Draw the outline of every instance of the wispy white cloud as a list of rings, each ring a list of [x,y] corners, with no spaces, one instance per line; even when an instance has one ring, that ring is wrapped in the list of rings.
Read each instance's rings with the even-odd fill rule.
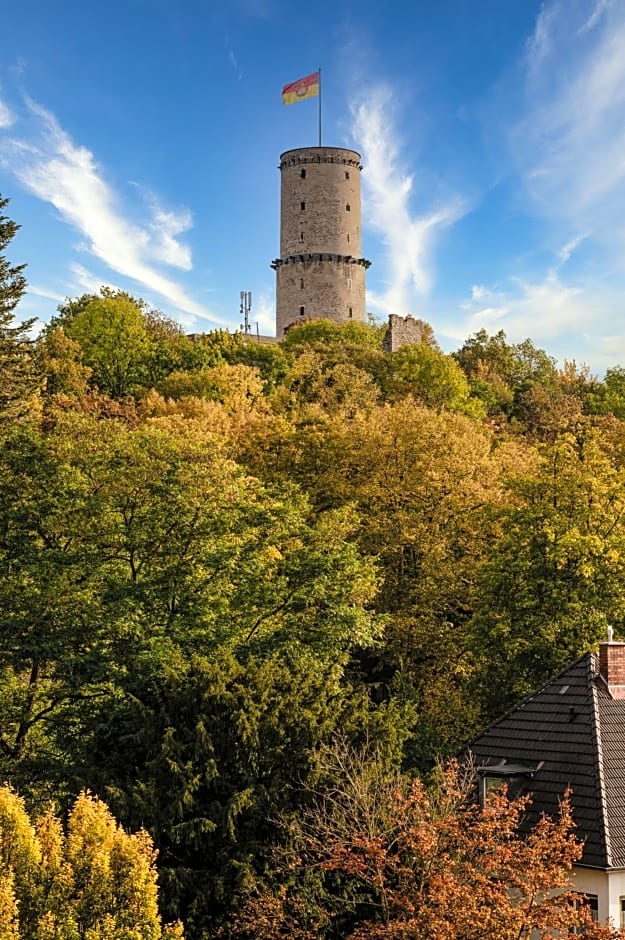
[[[470,298],[461,305],[466,317],[463,326],[464,336],[483,328],[489,331],[503,329],[513,340],[520,340],[530,335],[540,341],[560,335],[563,331],[578,330],[588,324],[588,310],[583,289],[579,286],[565,283],[556,270],[550,270],[543,280],[531,280],[514,277],[505,287],[491,288],[481,285],[473,285]]]
[[[28,283],[27,290],[27,294],[45,298],[61,303],[66,299],[65,296],[49,288],[38,286],[32,283]]]
[[[139,187],[145,201],[151,212],[151,219],[146,234],[145,248],[153,260],[162,262],[170,266],[186,271],[192,270],[193,265],[191,251],[189,246],[179,241],[177,237],[189,231],[194,224],[190,210],[185,208],[177,211],[163,208],[156,194]]]
[[[27,100],[28,111],[36,129],[28,139],[11,136],[0,137],[0,160],[7,171],[13,174],[26,190],[55,207],[63,220],[83,236],[85,249],[117,274],[130,279],[167,302],[177,310],[204,319],[221,322],[185,292],[180,285],[159,270],[157,264],[165,264],[188,270],[191,266],[190,250],[177,238],[192,225],[189,211],[174,212],[163,209],[152,195],[150,217],[147,222],[138,223],[130,219],[119,205],[120,201],[112,186],[108,183],[94,156],[86,147],[75,144],[51,113],[33,101]]]
[[[7,128],[13,125],[15,121],[15,117],[14,116],[6,104],[0,100],[0,128]]]
[[[99,278],[82,265],[76,262],[70,262],[69,269],[72,275],[71,283],[68,286],[68,293],[71,294],[78,290],[92,294],[98,294],[104,285],[101,278]],[[107,279],[106,286],[119,291],[119,286],[111,283]]]
[[[593,28],[600,20],[603,14],[607,12],[612,5],[613,0],[596,0],[594,8],[586,21],[581,26],[578,31],[581,34]]]
[[[558,258],[560,265],[566,264],[578,248],[588,237],[586,234],[580,234],[567,241],[567,243],[562,246],[558,252]]]
[[[407,161],[401,155],[401,140],[395,124],[393,95],[389,86],[379,86],[353,102],[351,109],[351,134],[363,156],[366,169],[363,179],[365,217],[372,229],[379,234],[386,249],[386,257],[376,259],[386,265],[386,291],[382,294],[368,293],[368,305],[385,313],[403,313],[412,308],[416,297],[429,291],[434,279],[432,259],[433,249],[441,232],[460,218],[466,209],[461,198],[448,199],[436,206],[414,206],[413,177],[402,168]]]
[[[528,337],[562,361],[566,359],[592,363],[593,370],[602,370],[625,360],[625,325],[619,333],[620,298],[611,285],[588,280],[565,279],[560,271],[553,267],[542,277],[524,278],[512,277],[502,284],[492,287],[481,284],[472,286],[470,296],[460,304],[457,316],[443,313],[437,323],[437,331],[446,339],[450,348],[462,343],[470,335],[483,328],[490,334],[503,330],[510,342],[519,342]]]
[[[502,177],[516,175],[521,185],[514,208],[524,207],[532,217],[532,246],[499,266],[498,283],[473,284],[470,298],[460,304],[460,317],[443,325],[443,334],[461,341],[481,327],[492,333],[502,328],[510,340],[517,342],[529,336],[557,356],[591,361],[594,368],[606,368],[625,356],[625,323],[621,331],[625,263],[625,5],[620,0],[544,0],[518,65],[496,87],[491,117],[503,127],[506,144],[497,168]],[[545,249],[552,257],[545,263]]]
[[[596,0],[590,11],[587,0],[549,0],[542,8],[526,52],[524,112],[512,132],[512,143],[534,210],[556,227],[567,241],[581,231],[609,251],[614,250],[613,259],[624,267],[625,222],[625,4]]]
[[[243,72],[239,65],[237,57],[233,49],[230,44],[228,37],[226,36],[224,40],[229,62],[236,75],[237,79],[241,81],[243,77]]]

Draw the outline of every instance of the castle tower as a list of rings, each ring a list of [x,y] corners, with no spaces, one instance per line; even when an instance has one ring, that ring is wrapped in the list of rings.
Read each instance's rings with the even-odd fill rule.
[[[281,156],[281,210],[280,257],[271,263],[277,277],[276,337],[282,338],[290,326],[311,319],[329,319],[339,323],[365,320],[365,272],[371,262],[361,257],[361,235],[360,154],[352,150],[326,147],[310,147],[286,151]]]

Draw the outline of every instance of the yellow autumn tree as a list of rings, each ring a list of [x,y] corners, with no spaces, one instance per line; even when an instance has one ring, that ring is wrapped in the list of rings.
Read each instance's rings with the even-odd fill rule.
[[[156,854],[149,836],[144,830],[134,834],[126,833],[117,823],[105,804],[87,793],[81,794],[73,806],[65,834],[58,818],[51,811],[32,824],[21,798],[7,786],[0,789],[0,940],[154,940],[181,940],[183,932],[180,924],[163,926],[158,911],[158,892],[155,862]]]

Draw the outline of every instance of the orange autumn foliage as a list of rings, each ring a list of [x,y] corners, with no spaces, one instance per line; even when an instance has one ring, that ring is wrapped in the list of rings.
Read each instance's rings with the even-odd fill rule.
[[[344,779],[319,797],[301,822],[300,873],[316,869],[339,877],[345,896],[355,897],[349,930],[342,935],[351,940],[525,940],[538,936],[545,940],[569,938],[582,928],[586,940],[613,940],[623,935],[611,928],[592,923],[582,897],[572,890],[571,872],[582,853],[582,843],[575,837],[568,793],[564,795],[557,818],[544,816],[532,830],[523,834],[523,818],[531,797],[508,798],[504,789],[490,794],[483,807],[475,801],[475,776],[453,762],[441,770],[434,786],[426,787],[422,781],[399,778],[384,784],[376,773],[347,764],[343,756]],[[339,911],[327,897],[305,904],[300,890],[295,887],[289,892],[265,893],[250,900],[231,933],[232,937],[320,937],[320,923],[330,924]],[[264,911],[263,930],[249,933],[254,919]]]

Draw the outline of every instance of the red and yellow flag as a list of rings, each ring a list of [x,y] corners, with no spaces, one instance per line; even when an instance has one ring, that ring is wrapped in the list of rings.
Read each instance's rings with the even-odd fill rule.
[[[291,104],[312,97],[319,96],[319,71],[318,71],[284,86],[282,90],[282,98],[283,104]]]

